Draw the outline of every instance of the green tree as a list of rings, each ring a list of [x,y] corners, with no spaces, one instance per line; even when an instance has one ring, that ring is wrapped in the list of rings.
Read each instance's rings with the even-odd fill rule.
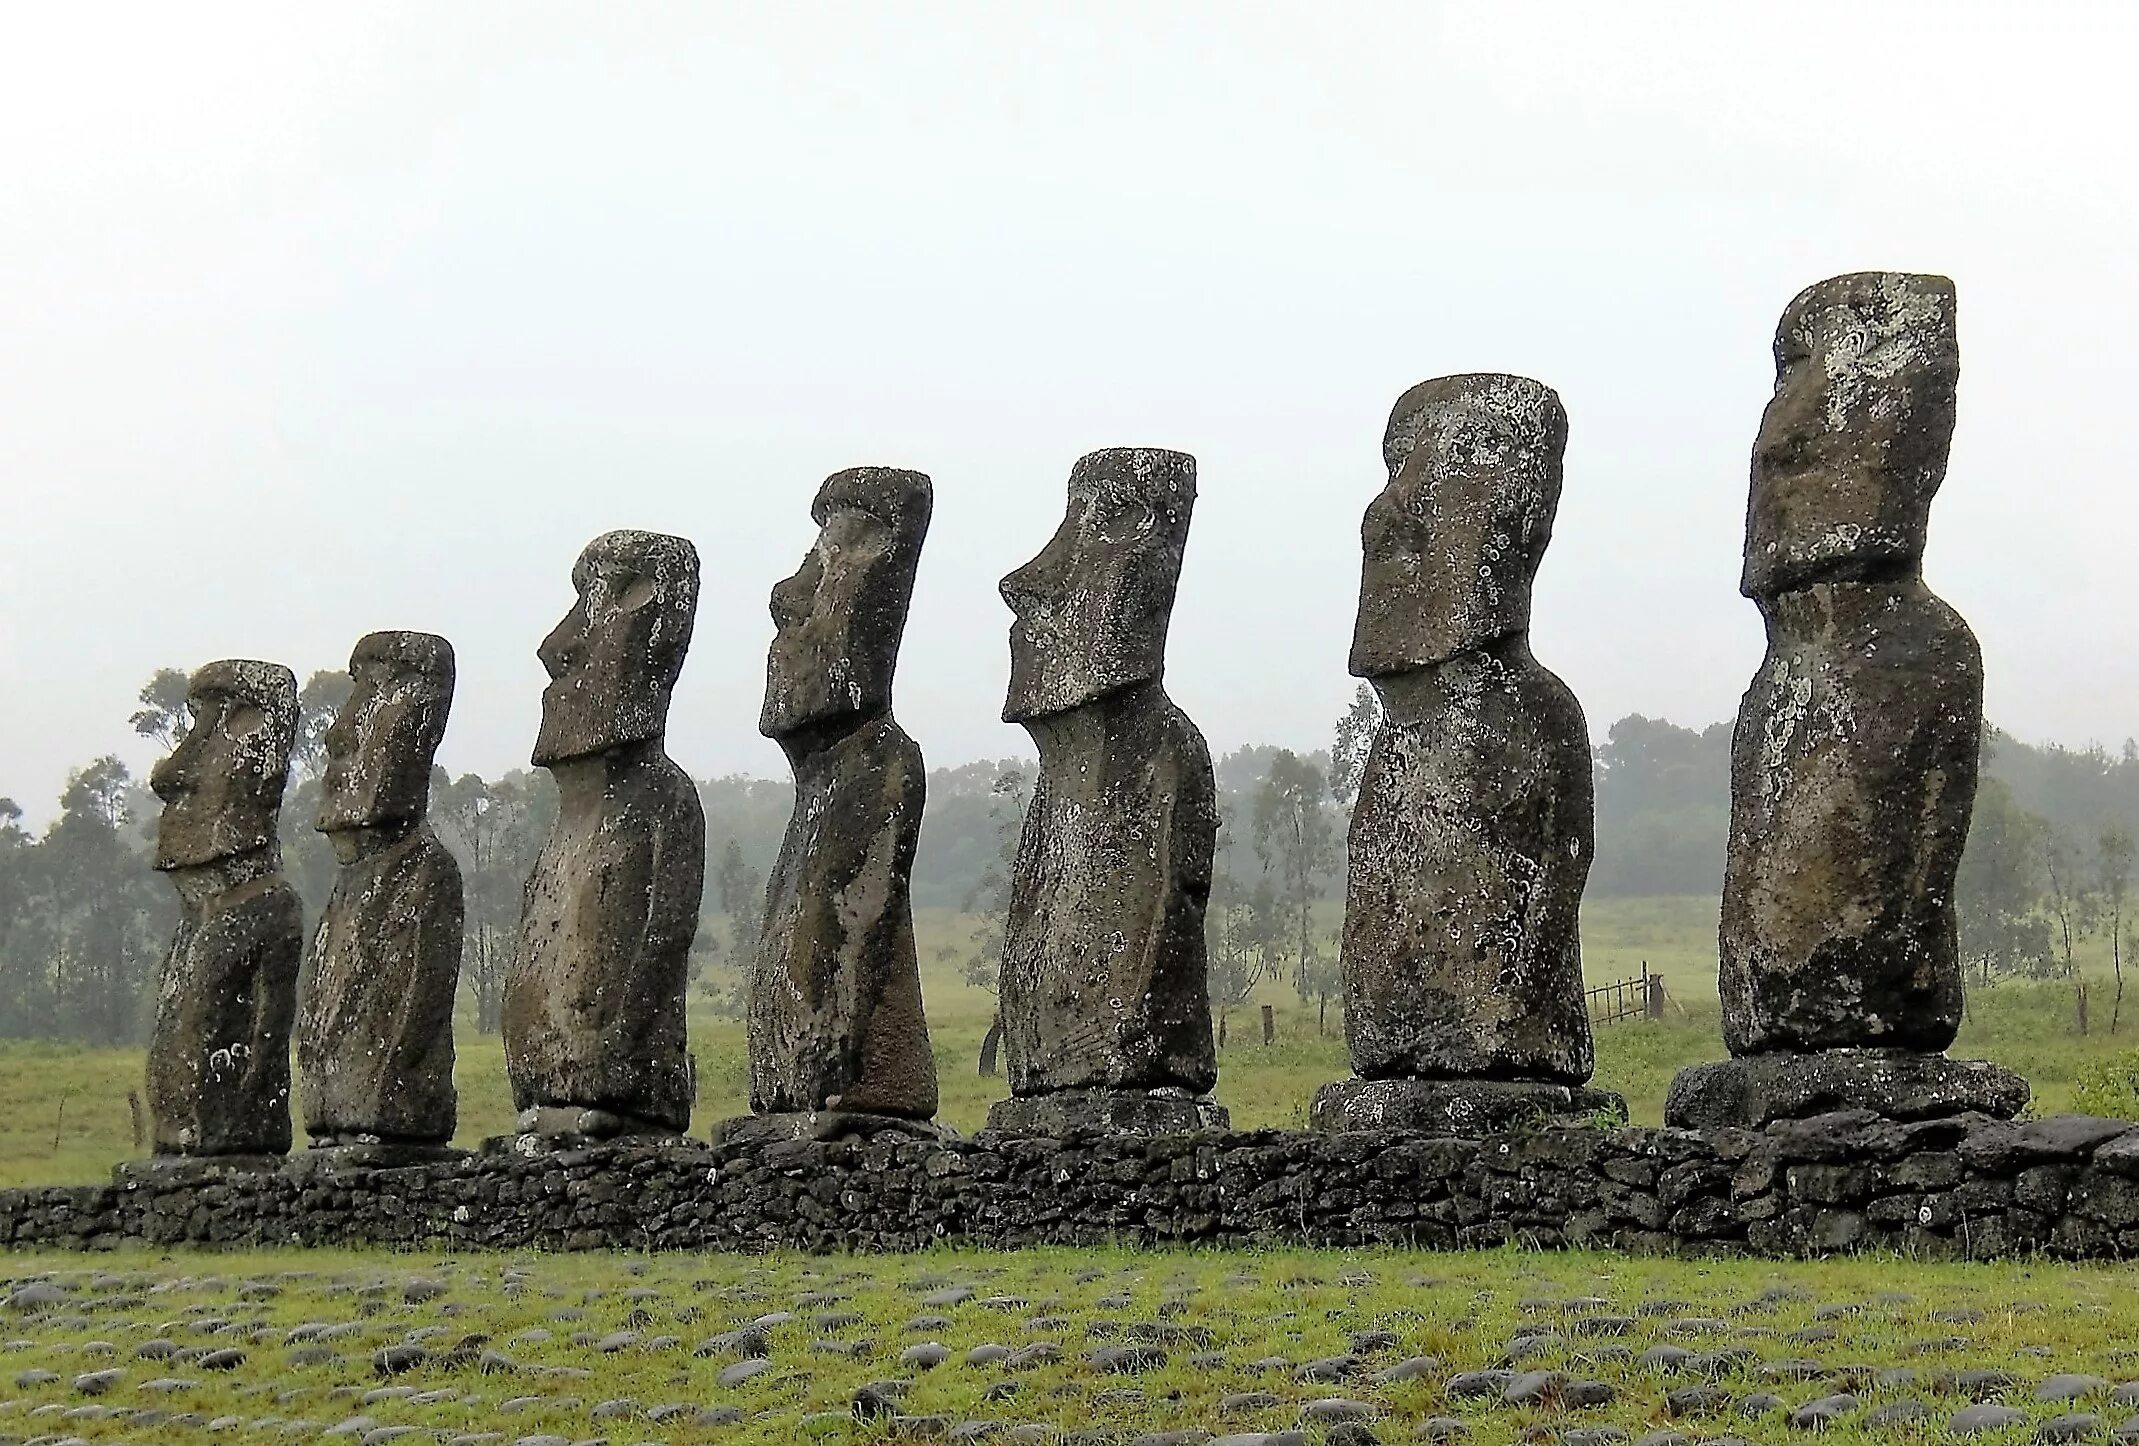
[[[1313,923],[1313,907],[1321,896],[1324,872],[1332,861],[1335,835],[1327,778],[1319,767],[1289,750],[1280,750],[1273,758],[1255,800],[1252,825],[1256,852],[1266,873],[1274,873],[1278,898],[1286,909],[1294,941],[1294,987],[1300,999],[1319,998],[1318,1027],[1326,1027],[1327,1000],[1337,984],[1332,971],[1318,967],[1322,957]]]
[[[1332,796],[1339,805],[1348,805],[1356,798],[1362,782],[1368,756],[1383,719],[1379,696],[1369,684],[1362,682],[1357,686],[1352,702],[1336,724],[1330,758],[1329,787]]]
[[[2002,780],[1985,777],[1979,788],[1972,824],[1960,866],[1955,895],[1961,954],[1986,988],[2003,974],[2044,974],[2050,971],[2053,952],[2050,925],[2043,913],[2047,885],[2043,849],[2045,821],[2019,806]]]
[[[316,778],[325,767],[325,736],[353,691],[353,680],[345,670],[321,670],[313,672],[300,691],[292,762],[300,777]]]
[[[2120,1028],[2124,981],[2121,959],[2123,919],[2134,859],[2134,842],[2131,833],[2120,825],[2110,825],[2098,837],[2096,891],[2106,922],[2111,949],[2114,991],[2110,1034],[2115,1035]]]
[[[520,920],[526,881],[556,819],[557,793],[548,774],[516,769],[493,782],[471,773],[449,781],[434,775],[430,819],[440,838],[454,854],[462,872],[466,923],[463,937],[462,982],[474,1003],[478,1034],[495,1035],[501,1027],[503,987]]]
[[[167,749],[173,747],[189,726],[190,718],[187,703],[189,677],[184,671],[169,667],[158,669],[139,691],[137,698],[142,707],[130,716],[130,724],[138,735],[156,740]]]
[[[2073,988],[2075,1032],[2083,1036],[2089,1032],[2089,994],[2086,980],[2076,959],[2075,944],[2093,930],[2098,920],[2100,902],[2079,851],[2063,828],[2046,829],[2042,852],[2047,887],[2044,898],[2054,932],[2062,975]]]
[[[998,1074],[998,1053],[1005,1028],[999,1002],[1002,962],[1018,844],[1031,796],[1032,778],[1022,767],[999,771],[991,790],[990,816],[994,833],[994,850],[985,867],[970,886],[962,904],[963,911],[977,917],[961,973],[966,983],[998,997],[998,1004],[981,1046],[977,1071],[984,1078]]]

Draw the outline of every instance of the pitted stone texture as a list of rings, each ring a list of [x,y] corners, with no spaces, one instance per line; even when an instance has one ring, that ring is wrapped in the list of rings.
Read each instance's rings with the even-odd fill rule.
[[[1065,518],[1040,555],[1002,580],[1000,591],[1016,618],[1011,633],[1011,673],[1003,720],[1014,723],[1065,712],[1135,684],[1156,681],[1163,673],[1165,644],[1196,493],[1195,459],[1187,454],[1157,449],[1115,448],[1087,454],[1072,468]]]
[[[1954,424],[1959,366],[1953,282],[1943,276],[1858,272],[1817,283],[1796,297],[1782,316],[1775,340],[1776,388],[1764,414],[1754,452],[1742,589],[1747,597],[1770,597],[1819,582],[1863,581],[1915,574],[1924,551],[1930,505],[1944,477]]]
[[[1400,398],[1390,428],[1407,416],[1412,442],[1388,484],[1367,508],[1362,526],[1364,565],[1350,664],[1354,676],[1372,678],[1425,667],[1529,629],[1532,582],[1550,539],[1562,478],[1568,419],[1556,392],[1533,380],[1496,373],[1435,378]]]
[[[1230,1126],[1230,1114],[1214,1101],[1179,1090],[1068,1089],[1041,1095],[1003,1100],[991,1107],[987,1130],[1004,1134],[1064,1139],[1096,1134],[1168,1135],[1203,1130],[1223,1130]]]
[[[1578,907],[1592,859],[1592,784],[1586,721],[1570,690],[1528,652],[1529,588],[1549,538],[1561,481],[1567,417],[1552,389],[1522,377],[1472,374],[1423,383],[1398,400],[1384,448],[1393,478],[1368,509],[1361,529],[1365,559],[1351,670],[1373,681],[1385,718],[1368,754],[1351,828],[1342,960],[1349,1001],[1345,1019],[1353,1066],[1362,1079],[1523,1080],[1579,1086],[1593,1071],[1593,1045],[1582,992]],[[1351,1106],[1332,1102],[1318,1117],[1344,1128]]]
[[[399,632],[371,634],[358,643],[351,659],[352,693],[325,738],[327,760],[318,826],[334,843],[341,869],[306,956],[297,1037],[300,1096],[306,1131],[319,1143],[386,1142],[435,1145],[451,1138],[457,1121],[452,1016],[460,969],[464,908],[461,871],[424,820],[434,755],[444,732],[455,682],[451,644],[436,635]]]
[[[922,1003],[910,903],[910,877],[923,814],[926,772],[919,749],[890,715],[892,679],[931,505],[931,483],[919,473],[861,468],[828,478],[812,506],[821,535],[797,572],[774,588],[771,610],[778,630],[769,655],[761,729],[781,743],[796,776],[796,804],[768,889],[766,911],[753,959],[748,1021],[752,1110],[762,1114],[872,1114],[926,1120],[937,1107],[937,1081]]]
[[[668,701],[691,635],[698,588],[698,554],[684,538],[616,531],[591,542],[573,570],[579,601],[538,650],[551,679],[533,761],[549,769],[559,785],[560,814],[527,882],[519,940],[507,974],[502,1021],[508,1072],[525,1127],[539,1133],[627,1133],[684,1130],[696,1087],[686,1046],[685,993],[703,883],[704,827],[701,803],[689,776],[661,751]]]
[[[276,828],[295,730],[296,684],[290,670],[275,664],[230,659],[206,665],[192,676],[187,697],[193,726],[151,774],[151,786],[165,806],[159,826],[156,867],[169,875],[180,896],[180,918],[162,968],[145,1074],[157,1155],[277,1155],[290,1148],[289,1039],[303,939],[300,900],[281,874]]]
[[[1386,712],[1368,757],[1351,826],[1341,959],[1348,993],[1346,1028],[1354,1068],[1361,1077],[1527,1078],[1579,1085],[1594,1069],[1592,1036],[1584,1004],[1579,933],[1580,898],[1592,859],[1592,782],[1583,715],[1571,692],[1516,638],[1430,668],[1374,680]]]
[[[1769,633],[1768,655],[1743,701],[1733,741],[1733,811],[1722,913],[1720,982],[1726,1042],[1735,1054],[1882,1045],[1937,1052],[1952,1043],[1961,1017],[1963,993],[1952,895],[1976,790],[1983,680],[1980,650],[1963,620],[1914,578],[1884,582],[1823,584],[1762,602]]]
[[[1813,1053],[1760,1055],[1692,1066],[1676,1075],[1666,1100],[1666,1123],[1683,1128],[1756,1127],[1773,1121],[1810,1118],[1840,1110],[1863,1109],[1893,1120],[1920,1120],[1971,1112],[2009,1120],[2025,1106],[2031,1093],[2024,1078],[1989,1062],[1949,1060],[1942,1055],[1880,1050],[1831,1050]]]
[[[1008,1075],[1013,1094],[1024,1098],[1073,1089],[1169,1089],[1200,1097],[1216,1082],[1216,1062],[1208,1001],[1205,923],[1217,824],[1215,784],[1208,752],[1200,733],[1154,681],[1027,724],[1040,749],[1040,774],[1022,830],[1013,870],[1001,983]],[[1004,1112],[997,1127],[1007,1129],[1016,1112]]]
[[[1940,1052],[1954,1040],[1963,1000],[1952,893],[1976,794],[1983,682],[1980,648],[1963,620],[1923,585],[1919,572],[1930,506],[1946,467],[1958,368],[1952,284],[1942,277],[1862,273],[1809,287],[1786,312],[1776,339],[1777,386],[1754,451],[1742,589],[1759,603],[1767,627],[1767,654],[1742,703],[1733,739],[1731,827],[1722,905],[1720,979],[1725,1039],[1734,1055],[1869,1048]]]
[[[1014,1096],[1032,1098],[1065,1090],[1150,1091],[1201,1097],[1215,1082],[1216,1065],[1208,999],[1205,924],[1217,824],[1215,785],[1206,742],[1163,689],[1164,644],[1195,495],[1194,460],[1182,453],[1117,448],[1087,455],[1072,470],[1065,520],[1040,556],[1004,579],[1000,590],[1013,612],[1011,681],[1003,717],[1025,725],[1039,746],[1040,770],[1014,862],[1000,982],[1009,1080]],[[1007,1130],[1033,1110],[999,1105],[990,1125]]]
[[[1545,1082],[1517,1081],[1418,1079],[1350,1080],[1334,1081],[1317,1090],[1310,1117],[1313,1129],[1329,1131],[1397,1129],[1436,1135],[1475,1136],[1539,1122],[1563,1123],[1603,1118],[1623,1124],[1628,1113],[1624,1098],[1613,1092]]]

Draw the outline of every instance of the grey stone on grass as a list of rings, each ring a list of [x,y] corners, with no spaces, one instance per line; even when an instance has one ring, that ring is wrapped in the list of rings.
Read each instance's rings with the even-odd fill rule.
[[[1948,1420],[1947,1429],[1955,1435],[1972,1435],[1989,1432],[2004,1431],[2023,1424],[2029,1419],[2026,1412],[2016,1408],[1999,1404],[1982,1403],[1965,1407],[1953,1414]]]

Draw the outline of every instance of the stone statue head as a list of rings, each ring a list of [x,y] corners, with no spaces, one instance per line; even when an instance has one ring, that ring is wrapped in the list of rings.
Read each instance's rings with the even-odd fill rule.
[[[589,543],[573,568],[577,602],[540,645],[537,653],[552,681],[544,691],[542,721],[531,761],[540,767],[663,737],[672,692],[692,635],[699,582],[699,559],[693,543],[679,537],[629,530],[608,532]]]
[[[777,631],[769,651],[760,731],[768,737],[782,738],[843,715],[873,717],[889,712],[893,678],[920,555],[932,511],[932,482],[921,473],[885,468],[857,468],[834,473],[820,487],[810,512],[821,533],[795,573],[772,588],[770,609]]]
[[[443,637],[421,632],[389,631],[368,634],[357,643],[349,662],[353,690],[324,737],[326,762],[316,828],[331,833],[419,820],[426,810],[434,755],[444,735],[455,684],[455,659],[451,644]]]
[[[1778,379],[1755,444],[1741,591],[1749,597],[1769,596],[1824,581],[1866,580],[1917,572],[1924,549],[1930,505],[1944,477],[1954,422],[1959,367],[1953,282],[1942,276],[1898,273],[1858,273],[1825,280],[1801,292],[1783,314],[1774,345]]]
[[[1017,722],[1070,710],[1121,689],[1162,676],[1166,638],[1196,492],[1194,457],[1162,449],[1116,448],[1090,453],[1077,462],[1069,479],[1067,514],[1048,544],[1034,559],[1002,580],[999,591],[1015,616],[1010,635],[1011,672],[1004,721]]]
[[[295,735],[298,690],[293,672],[280,664],[247,660],[222,660],[204,665],[190,678],[187,701],[192,723],[176,745],[151,771],[150,786],[162,804],[154,866],[161,871],[193,868],[273,846]]]
[[[1532,583],[1550,537],[1562,481],[1568,419],[1556,392],[1536,380],[1503,374],[1466,374],[1427,381],[1403,394],[1392,417],[1383,453],[1395,466],[1390,480],[1367,508],[1362,525],[1364,568],[1349,671],[1366,678],[1414,670],[1529,628]]]

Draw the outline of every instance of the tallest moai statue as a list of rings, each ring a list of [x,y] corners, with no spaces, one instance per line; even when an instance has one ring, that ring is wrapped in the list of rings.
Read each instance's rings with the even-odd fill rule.
[[[1980,651],[1968,626],[1920,577],[1930,504],[1946,472],[1958,374],[1954,285],[1941,276],[1861,272],[1824,281],[1802,292],[1784,313],[1775,344],[1777,382],[1755,446],[1741,591],[1762,610],[1768,653],[1741,705],[1732,752],[1732,816],[1721,919],[1720,992],[1730,1061],[1690,1068],[1674,1083],[1666,1118],[1684,1125],[1749,1124],[1855,1106],[1906,1119],[1972,1109],[2010,1117],[2028,1098],[2024,1080],[1987,1064],[1946,1060],[1963,1005],[1952,893],[1976,793],[1984,689]]]

